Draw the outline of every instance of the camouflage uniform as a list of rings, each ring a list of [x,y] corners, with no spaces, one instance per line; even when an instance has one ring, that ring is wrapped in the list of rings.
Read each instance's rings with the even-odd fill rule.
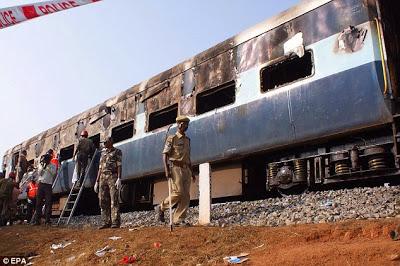
[[[172,206],[177,205],[174,213],[173,220],[174,223],[178,223],[184,220],[190,203],[190,190],[192,171],[191,172],[190,151],[190,139],[186,136],[178,132],[174,135],[168,136],[162,153],[167,154],[171,165],[170,169],[172,178],[171,187],[172,190],[171,195],[171,202]],[[169,196],[160,205],[161,212],[169,209]]]
[[[117,172],[118,167],[122,166],[122,154],[121,150],[115,148],[109,149],[104,148],[101,155],[99,170],[100,171],[99,186],[99,200],[101,211],[101,216],[104,224],[108,225],[112,224],[119,225],[120,221],[119,202],[118,191],[115,184],[118,177]]]

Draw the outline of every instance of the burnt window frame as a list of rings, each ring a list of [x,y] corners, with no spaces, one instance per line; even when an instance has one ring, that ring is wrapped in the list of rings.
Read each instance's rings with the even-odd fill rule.
[[[59,154],[59,161],[60,163],[64,161],[66,161],[72,159],[73,159],[75,150],[75,145],[73,144],[66,146],[60,149]],[[63,150],[71,149],[72,146],[72,157],[69,157],[66,159],[63,158],[63,154],[61,154],[65,151]]]
[[[195,95],[195,104],[196,108],[195,109],[196,115],[201,115],[215,110],[227,106],[235,104],[237,97],[236,84],[236,80],[231,80],[222,84],[203,91]],[[199,109],[199,98],[202,97],[202,98],[207,97],[212,97],[213,94],[220,92],[229,88],[233,88],[234,93],[233,97],[233,101],[223,105],[210,109],[209,110],[200,112]]]
[[[99,149],[101,145],[101,134],[99,133],[92,135],[87,138],[91,139],[96,149]],[[97,140],[98,139],[98,145],[96,145],[97,143],[97,141],[94,140]]]
[[[174,124],[176,120],[175,120],[179,113],[179,106],[178,102],[173,104],[166,107],[153,112],[148,114],[147,119],[147,123],[146,130],[147,132],[151,132],[165,127],[170,125]],[[176,110],[176,114],[172,122],[155,128],[150,128],[150,124],[151,116],[155,114],[163,113],[168,112],[167,109]]]
[[[284,83],[273,88],[264,90],[263,81],[263,71],[268,68],[276,65],[281,64],[289,60],[300,59],[299,55],[293,54],[289,56],[283,56],[269,62],[265,64],[260,67],[259,74],[260,90],[262,94],[270,92],[304,80],[313,77],[315,74],[315,66],[314,51],[311,49],[306,49],[303,58],[308,53],[310,54],[311,64],[311,74],[307,76],[299,78],[289,82]]]
[[[127,140],[131,138],[135,135],[135,125],[134,121],[136,120],[131,120],[127,122],[126,122],[112,128],[111,131],[111,137],[113,138],[114,144]],[[132,131],[132,135],[130,137],[124,138],[120,140],[117,138],[115,138],[115,134],[114,136],[116,130],[119,130],[123,128],[127,128],[130,124],[131,125]]]

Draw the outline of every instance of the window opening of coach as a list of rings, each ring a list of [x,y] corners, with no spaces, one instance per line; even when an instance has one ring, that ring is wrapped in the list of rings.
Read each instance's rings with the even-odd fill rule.
[[[313,74],[313,57],[311,51],[306,51],[303,57],[294,56],[286,59],[277,63],[267,66],[261,69],[261,91],[266,92],[278,88],[286,84],[294,82],[308,77]]]
[[[74,150],[74,146],[73,144],[71,145],[61,149],[60,152],[60,160],[59,158],[60,163],[66,160],[72,159],[73,158]]]
[[[18,163],[19,157],[19,152],[17,152],[13,154],[12,165],[12,169],[16,169],[16,167]]]
[[[97,134],[90,137],[88,138],[91,139],[94,145],[97,149],[100,147],[100,133]]]
[[[133,137],[134,133],[134,121],[130,121],[130,122],[125,123],[116,127],[112,129],[112,135],[111,135],[114,141],[114,143],[117,143],[130,138]]]
[[[196,97],[196,114],[202,114],[215,109],[231,104],[235,102],[235,94],[236,90],[235,81],[231,81],[224,84],[200,93]]]
[[[178,114],[178,104],[174,104],[174,105],[168,107],[152,113],[149,116],[148,131],[151,131],[171,124],[175,123],[175,120]]]

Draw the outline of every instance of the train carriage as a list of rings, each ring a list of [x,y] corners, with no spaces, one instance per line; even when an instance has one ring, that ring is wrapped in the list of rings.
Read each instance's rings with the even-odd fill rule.
[[[161,151],[168,130],[175,131],[174,121],[178,114],[190,115],[191,119],[188,135],[191,139],[192,161],[195,166],[208,161],[212,166],[212,198],[234,197],[255,198],[277,189],[286,194],[294,189],[352,180],[393,177],[399,175],[399,76],[400,32],[395,13],[399,8],[399,1],[371,0],[315,0],[302,3],[183,62],[66,121],[7,151],[4,157],[6,171],[15,167],[19,152],[26,148],[29,161],[38,164],[38,158],[51,147],[58,152],[62,163],[53,192],[60,199],[70,190],[74,164],[72,157],[81,130],[87,129],[97,146],[107,135],[112,135],[123,152],[123,160],[121,201],[133,208],[141,204],[157,204],[167,193],[163,172]],[[94,183],[96,168],[96,163],[85,186],[89,189]],[[192,188],[192,199],[197,199],[196,184]]]

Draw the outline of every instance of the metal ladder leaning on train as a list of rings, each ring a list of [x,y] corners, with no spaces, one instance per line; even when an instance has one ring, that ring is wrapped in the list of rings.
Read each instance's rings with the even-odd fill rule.
[[[96,147],[110,135],[123,154],[120,177],[122,183],[118,200],[127,210],[148,209],[162,203],[158,210],[160,219],[163,219],[162,211],[169,207],[164,200],[168,193],[168,183],[165,179],[165,159],[157,155],[163,150],[166,131],[179,115],[190,115],[191,119],[187,134],[193,139],[190,143],[193,175],[198,175],[200,164],[209,162],[211,166],[212,198],[218,200],[262,198],[276,192],[284,195],[342,183],[361,184],[367,180],[396,183],[400,174],[400,130],[399,79],[400,31],[395,11],[399,9],[400,1],[364,0],[314,0],[302,3],[235,36],[147,80],[135,85],[118,95],[8,150],[4,156],[7,172],[15,169],[21,150],[27,150],[27,161],[33,163],[51,147],[59,153],[61,163],[53,190],[55,212],[65,205],[65,195],[71,188],[74,164],[72,159],[77,138],[83,130],[87,130]],[[89,174],[87,183],[82,185],[87,191],[85,200],[81,200],[80,213],[90,214],[96,201],[91,191],[97,175],[98,157],[87,170]],[[197,183],[193,183],[190,192],[191,200],[197,200]],[[19,200],[23,201],[27,198],[22,195]]]

